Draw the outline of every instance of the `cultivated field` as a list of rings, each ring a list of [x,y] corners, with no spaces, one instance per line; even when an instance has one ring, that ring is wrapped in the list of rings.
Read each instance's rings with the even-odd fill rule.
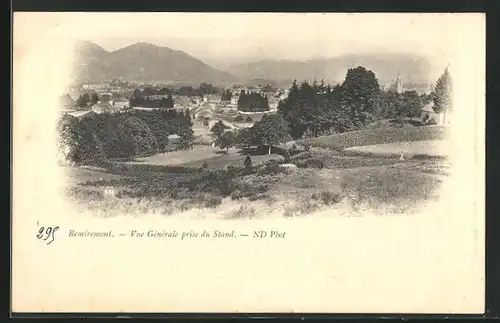
[[[308,139],[298,140],[297,143],[301,145],[308,144],[314,147],[337,150],[342,150],[351,147],[357,147],[361,146],[385,144],[399,142],[419,141],[440,140],[445,139],[445,128],[441,126],[421,126],[423,127],[395,128],[381,128],[357,131],[350,132]]]
[[[388,156],[399,156],[403,153],[404,158],[411,158],[415,156],[449,156],[449,148],[446,140],[426,140],[422,141],[405,141],[383,144],[350,147],[345,149],[344,152],[359,155],[363,154],[365,155]]]

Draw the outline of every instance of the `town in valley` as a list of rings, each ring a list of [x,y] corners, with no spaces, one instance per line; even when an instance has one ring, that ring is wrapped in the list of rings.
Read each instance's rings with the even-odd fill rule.
[[[68,178],[67,196],[83,210],[116,214],[125,213],[184,214],[188,217],[221,217],[229,219],[251,219],[265,216],[294,217],[341,210],[350,215],[369,210],[405,213],[439,197],[437,188],[449,174],[446,130],[452,122],[452,78],[450,64],[444,64],[433,70],[423,56],[404,53],[348,53],[340,57],[295,61],[279,59],[241,63],[223,69],[216,68],[185,52],[157,44],[141,42],[113,50],[107,50],[90,41],[79,41],[76,46],[77,58],[73,81],[59,99],[58,141],[59,162]]]

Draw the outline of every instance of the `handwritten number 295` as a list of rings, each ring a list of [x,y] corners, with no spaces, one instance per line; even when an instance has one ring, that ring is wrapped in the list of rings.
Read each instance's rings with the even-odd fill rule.
[[[60,228],[57,226],[55,227],[40,227],[40,229],[38,231],[37,238],[44,241],[48,241],[47,243],[47,245],[51,244],[55,239],[55,232]],[[48,242],[49,238],[51,239],[50,242],[49,240]]]

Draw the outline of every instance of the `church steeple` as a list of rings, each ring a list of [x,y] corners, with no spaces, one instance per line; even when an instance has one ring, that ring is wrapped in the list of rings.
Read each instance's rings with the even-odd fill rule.
[[[396,82],[396,92],[398,93],[402,93],[403,91],[403,87],[401,78],[400,74],[400,70],[398,70],[398,72]]]

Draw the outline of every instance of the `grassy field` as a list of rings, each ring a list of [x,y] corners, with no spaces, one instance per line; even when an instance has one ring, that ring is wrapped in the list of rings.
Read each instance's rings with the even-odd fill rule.
[[[151,213],[167,215],[185,214],[210,214],[224,218],[242,218],[265,217],[272,214],[284,217],[305,216],[327,211],[337,214],[353,215],[367,209],[388,212],[409,212],[423,201],[435,199],[436,189],[446,175],[442,160],[401,160],[389,158],[355,157],[335,155],[324,152],[303,152],[292,157],[292,162],[299,167],[290,173],[279,167],[280,155],[270,155],[253,156],[254,168],[248,172],[241,168],[243,156],[234,153],[220,155],[210,150],[191,151],[177,152],[177,165],[164,165],[120,163],[109,163],[98,170],[94,169],[68,168],[66,172],[74,178],[67,195],[83,210],[94,212],[108,216],[135,213]],[[114,187],[116,194],[115,198],[104,196],[104,187]],[[188,158],[182,159],[182,154],[193,154]],[[208,168],[201,167],[205,160]]]
[[[371,129],[381,128],[400,127],[409,127],[422,126],[421,119],[419,118],[405,118],[401,120],[395,119],[386,119],[378,120],[367,125],[366,128]]]
[[[436,200],[436,190],[449,173],[444,151],[438,143],[444,144],[444,131],[442,127],[429,126],[406,128],[384,128],[359,131],[298,141],[297,144],[311,143],[311,151],[295,150],[287,163],[297,166],[285,169],[279,165],[284,162],[284,157],[276,152],[270,155],[252,152],[252,170],[244,169],[243,162],[246,154],[233,148],[227,152],[205,145],[196,145],[190,150],[169,152],[131,161],[116,161],[99,164],[99,168],[65,168],[71,183],[67,195],[83,209],[102,214],[156,213],[165,215],[190,214],[218,216],[225,218],[251,218],[274,215],[288,217],[312,215],[327,211],[333,214],[362,214],[361,210],[370,210],[374,212],[410,212],[426,201]],[[116,195],[112,197],[104,195],[104,187],[113,187]],[[405,159],[400,161],[399,154],[401,150],[406,151]],[[202,134],[207,129],[198,129],[198,135]]]
[[[229,166],[234,166],[238,167],[243,165],[243,162],[246,156],[244,153],[240,153],[239,149],[233,148],[226,152],[218,148],[209,146],[197,145],[193,149],[182,151],[174,151],[143,158],[137,158],[126,163],[132,164],[139,163],[139,164],[156,165],[168,165],[199,168],[203,166],[204,162],[210,169],[223,169]],[[256,155],[252,157],[253,164],[256,165],[271,160],[282,158],[282,155],[273,154],[269,155]]]
[[[344,152],[353,154],[354,155],[365,155],[367,156],[371,155],[378,156],[390,156],[399,157],[402,151],[405,158],[412,158],[415,156],[448,156],[449,154],[447,143],[445,140],[426,140],[424,141],[405,141],[383,144],[360,146],[350,147],[345,149]]]
[[[337,150],[343,150],[350,147],[357,147],[361,146],[385,144],[397,142],[440,140],[445,139],[445,128],[441,126],[422,126],[424,127],[383,128],[371,129],[344,133],[301,140],[296,141],[297,144],[302,145],[308,144],[314,147]]]

